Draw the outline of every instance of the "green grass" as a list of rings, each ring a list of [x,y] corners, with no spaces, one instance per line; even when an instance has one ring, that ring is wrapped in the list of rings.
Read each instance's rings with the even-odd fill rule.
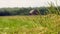
[[[49,15],[41,16],[37,15],[39,16],[0,16],[0,34],[58,34],[59,31],[60,33],[60,16],[58,15]]]

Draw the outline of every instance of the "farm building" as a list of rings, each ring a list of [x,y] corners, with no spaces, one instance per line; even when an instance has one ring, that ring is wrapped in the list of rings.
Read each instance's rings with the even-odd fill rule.
[[[39,11],[35,9],[32,10],[28,13],[31,15],[38,15],[39,13]]]

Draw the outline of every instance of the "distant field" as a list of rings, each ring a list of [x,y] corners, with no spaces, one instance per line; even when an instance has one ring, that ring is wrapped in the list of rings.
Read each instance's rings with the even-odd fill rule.
[[[0,34],[58,34],[59,31],[60,33],[60,16],[58,15],[49,15],[41,16],[37,15],[39,16],[35,15],[37,16],[0,16]]]

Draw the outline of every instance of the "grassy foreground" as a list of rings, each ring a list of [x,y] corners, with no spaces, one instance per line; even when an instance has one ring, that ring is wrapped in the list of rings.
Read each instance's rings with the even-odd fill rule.
[[[60,16],[58,15],[48,15],[44,16],[0,16],[0,34],[58,34],[59,31],[60,33]]]

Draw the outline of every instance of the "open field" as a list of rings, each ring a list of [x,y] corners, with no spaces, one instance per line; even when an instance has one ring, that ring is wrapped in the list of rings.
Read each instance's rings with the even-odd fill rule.
[[[60,33],[60,16],[58,15],[51,15],[41,16],[37,15],[39,16],[0,16],[0,34],[58,34],[59,31]]]

